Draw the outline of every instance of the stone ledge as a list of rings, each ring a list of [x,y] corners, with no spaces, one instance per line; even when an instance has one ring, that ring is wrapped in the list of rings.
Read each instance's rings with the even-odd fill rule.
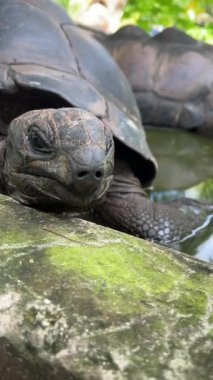
[[[7,380],[66,380],[95,380],[126,379],[131,380],[162,379],[189,380],[211,379],[213,371],[213,266],[190,257],[139,239],[78,219],[72,220],[37,211],[23,206],[4,196],[0,196],[0,358],[0,380]]]

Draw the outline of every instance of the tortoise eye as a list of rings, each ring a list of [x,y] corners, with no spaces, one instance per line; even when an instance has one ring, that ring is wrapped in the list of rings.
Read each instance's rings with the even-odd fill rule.
[[[106,147],[106,153],[107,155],[112,147],[113,142],[112,138],[110,138],[107,140]]]
[[[31,126],[28,132],[28,137],[31,147],[38,152],[41,153],[49,154],[52,151],[50,142],[48,140],[44,134],[39,128],[35,126]]]

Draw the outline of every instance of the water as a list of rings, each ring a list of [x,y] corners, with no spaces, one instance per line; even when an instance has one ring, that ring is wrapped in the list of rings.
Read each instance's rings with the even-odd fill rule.
[[[213,205],[213,138],[205,137],[196,134],[180,131],[156,128],[147,130],[147,136],[149,144],[159,164],[159,171],[154,186],[155,190],[151,195],[153,199],[157,201],[166,200],[182,197],[189,197],[194,199],[207,200]],[[208,224],[205,228],[195,231],[193,235],[184,241],[174,245],[174,248],[206,261],[213,262],[213,218],[208,218]]]

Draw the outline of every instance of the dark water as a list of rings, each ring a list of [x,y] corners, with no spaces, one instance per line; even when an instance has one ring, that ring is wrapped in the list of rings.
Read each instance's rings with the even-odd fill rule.
[[[147,131],[147,138],[153,152],[157,159],[159,166],[159,172],[154,185],[155,190],[151,195],[155,201],[167,200],[182,197],[188,197],[201,200],[208,200],[213,206],[213,137],[204,137],[196,134],[179,131],[168,130],[151,129]],[[174,248],[206,261],[213,261],[213,215],[209,214],[204,227],[193,232],[192,236],[177,245],[174,245]]]

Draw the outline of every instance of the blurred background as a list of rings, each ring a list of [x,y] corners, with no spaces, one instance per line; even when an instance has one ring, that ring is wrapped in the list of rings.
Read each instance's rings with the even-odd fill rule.
[[[140,26],[146,31],[153,35],[161,31],[167,27],[175,26],[183,30],[193,37],[211,44],[213,44],[213,0],[149,0],[104,0],[100,1],[92,0],[53,0],[57,3],[64,7],[72,18],[77,22],[93,28],[98,29],[107,33],[113,33],[122,26],[129,24],[134,24]]]

